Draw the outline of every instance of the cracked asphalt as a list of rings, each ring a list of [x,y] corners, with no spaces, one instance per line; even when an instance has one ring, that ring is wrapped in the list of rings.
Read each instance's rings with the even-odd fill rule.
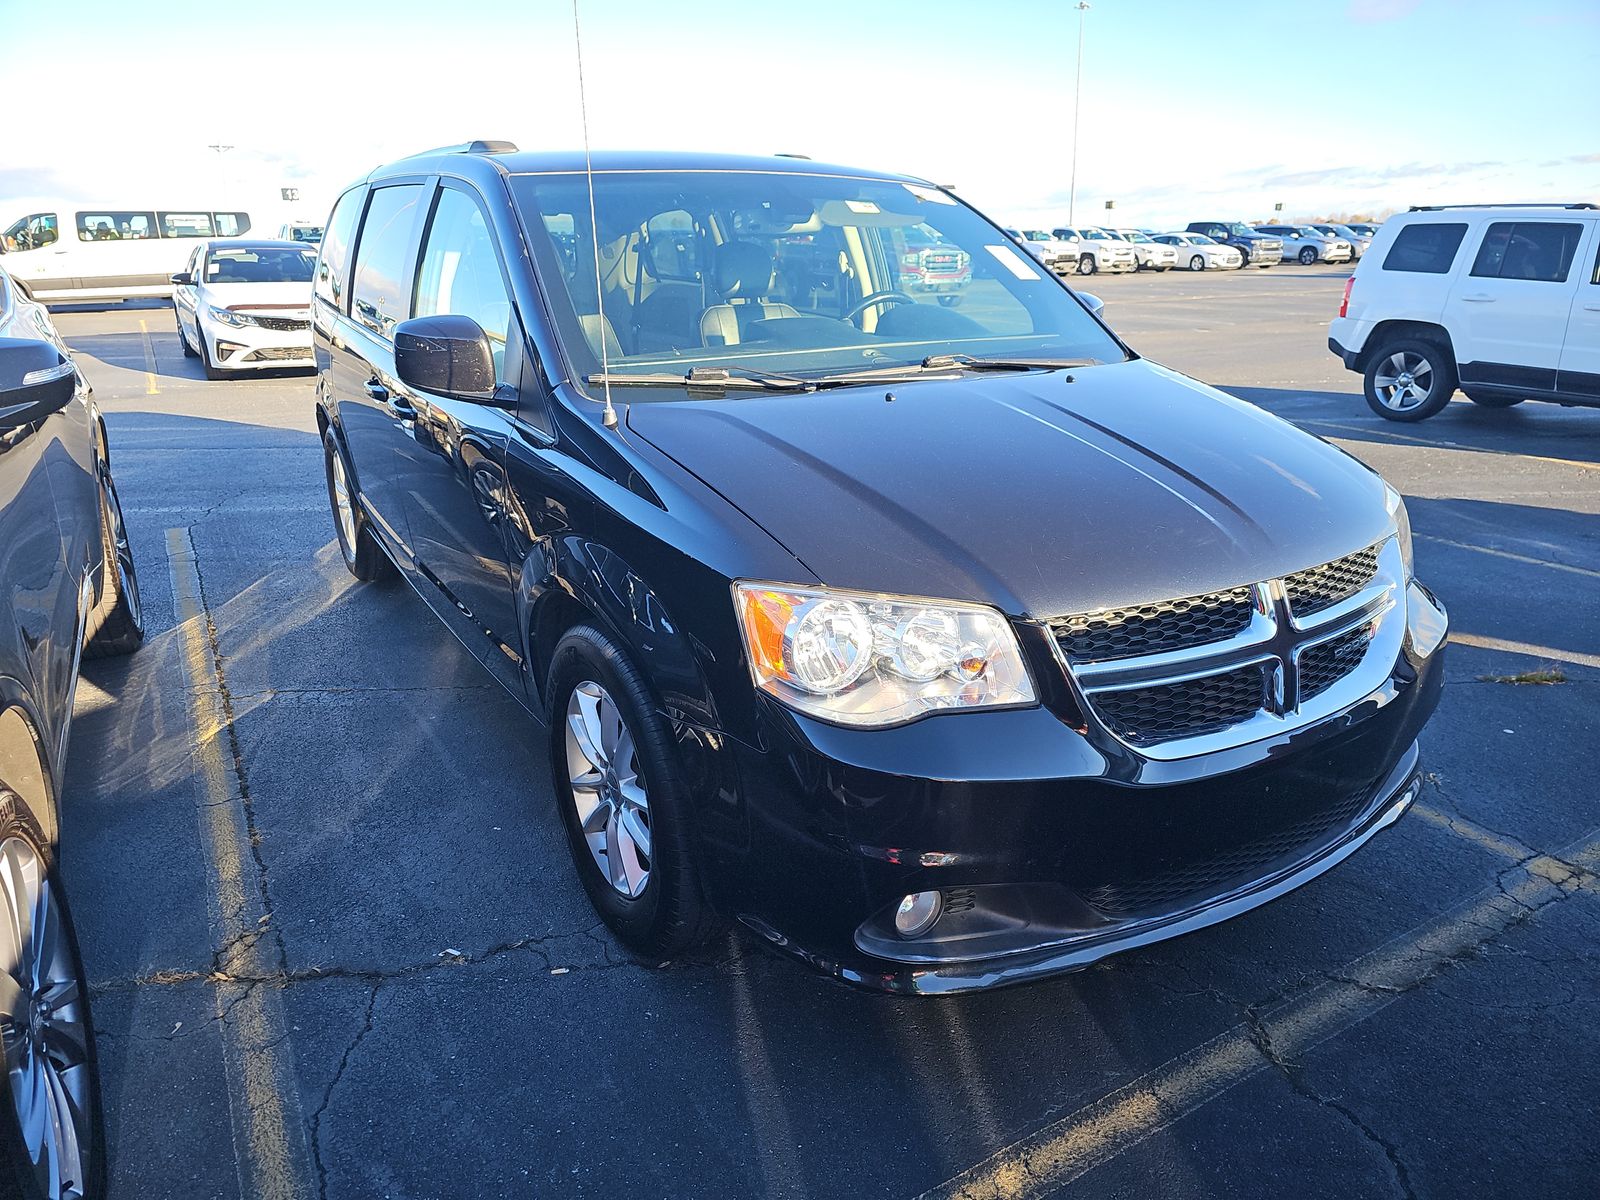
[[[1291,419],[1373,464],[1408,496],[1421,574],[1452,611],[1446,699],[1423,740],[1428,785],[1415,811],[1332,873],[1254,914],[1061,980],[980,996],[917,1002],[847,991],[737,935],[681,962],[634,962],[598,925],[571,873],[536,729],[403,586],[359,587],[345,574],[334,545],[306,375],[207,384],[179,350],[169,309],[153,305],[56,312],[108,418],[116,473],[141,572],[150,639],[132,659],[85,664],[63,805],[64,871],[90,972],[109,1126],[113,1197],[967,1196],[1494,1197],[1595,1194],[1600,1173],[1600,815],[1594,778],[1600,711],[1600,412],[1529,404],[1496,413],[1460,401],[1420,426],[1380,422],[1323,344],[1345,275],[1334,269],[1265,272],[1083,280],[1136,349]],[[1549,667],[1562,683],[1504,682]]]

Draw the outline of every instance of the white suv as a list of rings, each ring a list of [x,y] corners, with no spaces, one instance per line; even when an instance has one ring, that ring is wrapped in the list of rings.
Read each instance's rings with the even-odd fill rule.
[[[1364,374],[1366,402],[1382,417],[1417,422],[1443,410],[1458,387],[1477,404],[1503,409],[1530,398],[1600,408],[1600,208],[1588,203],[1565,205],[1417,207],[1385,222],[1347,284],[1338,315],[1330,325],[1329,347],[1349,369]]]

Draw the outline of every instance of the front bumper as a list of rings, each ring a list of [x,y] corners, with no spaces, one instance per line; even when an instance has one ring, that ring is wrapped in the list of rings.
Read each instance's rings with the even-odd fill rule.
[[[721,738],[723,798],[730,773],[747,805],[737,846],[720,843],[715,899],[773,945],[848,983],[882,991],[933,994],[1000,986],[1083,968],[1104,957],[1214,924],[1270,901],[1333,867],[1401,815],[1414,799],[1419,767],[1417,736],[1438,702],[1443,654],[1417,655],[1410,637],[1385,686],[1329,718],[1278,737],[1186,759],[1157,762],[1077,726],[1054,698],[1033,709],[939,716],[892,730],[860,731],[824,725],[763,702],[759,748]],[[947,915],[922,943],[897,940],[888,921],[901,896],[931,889],[945,894]]]
[[[230,370],[256,370],[315,366],[310,329],[282,331],[249,325],[237,327],[220,322],[207,315],[201,319],[201,335],[205,338],[211,359],[217,366]]]

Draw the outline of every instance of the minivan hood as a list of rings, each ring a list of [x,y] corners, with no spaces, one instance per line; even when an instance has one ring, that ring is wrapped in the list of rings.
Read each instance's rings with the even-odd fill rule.
[[[1381,479],[1349,456],[1255,407],[1164,368],[1138,360],[1074,371],[974,377],[819,392],[629,404],[625,424],[745,513],[827,585],[906,595],[975,600],[995,604],[1010,614],[1042,618],[1107,606],[1186,596],[1277,576],[1339,557],[1383,537],[1388,525]]]

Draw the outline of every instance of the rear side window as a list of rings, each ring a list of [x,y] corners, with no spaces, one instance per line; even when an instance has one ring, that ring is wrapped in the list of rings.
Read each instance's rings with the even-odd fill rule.
[[[239,236],[248,232],[252,226],[249,215],[244,212],[217,212],[213,214],[216,232],[218,236],[229,237]]]
[[[1400,232],[1385,258],[1383,270],[1419,273],[1445,274],[1449,271],[1467,229],[1466,223],[1419,223],[1406,226]]]
[[[126,240],[140,240],[157,237],[154,213],[149,212],[123,211],[95,213],[76,213],[76,219],[79,241]]]
[[[394,326],[408,315],[407,293],[409,280],[407,275],[418,202],[422,190],[420,185],[409,184],[379,188],[372,193],[362,231],[358,241],[352,288],[352,313],[357,320],[381,336],[388,337]]]
[[[1496,222],[1489,226],[1471,271],[1472,276],[1551,282],[1565,282],[1584,228],[1581,224],[1540,221],[1519,222]]]
[[[160,222],[161,236],[168,238],[189,238],[210,237],[215,235],[210,212],[162,212],[158,214]]]
[[[366,193],[364,188],[358,187],[344,194],[336,204],[319,247],[319,259],[315,276],[316,297],[343,311],[350,261],[350,252],[355,229]]]

